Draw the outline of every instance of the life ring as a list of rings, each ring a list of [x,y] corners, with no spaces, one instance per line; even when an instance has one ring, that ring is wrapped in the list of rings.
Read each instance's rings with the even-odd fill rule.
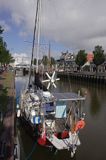
[[[79,129],[83,129],[85,126],[85,121],[83,120],[81,120],[76,123],[74,131],[78,131]]]

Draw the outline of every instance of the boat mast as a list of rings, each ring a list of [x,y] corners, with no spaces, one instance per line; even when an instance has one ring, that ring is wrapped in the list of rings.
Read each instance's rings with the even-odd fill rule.
[[[49,61],[48,68],[49,73],[51,70],[51,46],[49,41],[49,46],[48,57]]]
[[[37,36],[38,40],[37,38],[37,44],[36,57],[36,73],[38,73],[38,63],[39,57],[38,57],[40,49],[40,14],[41,6],[41,2],[39,2],[39,7],[38,11],[39,9],[38,16],[38,25],[37,32]],[[39,1],[40,1],[41,0],[39,0]]]
[[[35,35],[37,28],[37,24],[38,16],[39,6],[40,0],[37,0],[36,10],[35,21],[34,26],[33,37],[32,48],[32,52],[31,56],[32,54],[31,59],[30,71],[29,76],[29,81],[28,86],[30,86],[31,78],[32,67],[33,61],[34,52],[35,40]]]

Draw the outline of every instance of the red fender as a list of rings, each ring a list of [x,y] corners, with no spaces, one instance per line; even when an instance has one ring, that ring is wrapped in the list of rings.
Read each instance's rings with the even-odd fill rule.
[[[83,129],[85,126],[85,121],[83,120],[81,120],[77,122],[75,126],[75,129],[73,130],[78,131],[79,129]]]

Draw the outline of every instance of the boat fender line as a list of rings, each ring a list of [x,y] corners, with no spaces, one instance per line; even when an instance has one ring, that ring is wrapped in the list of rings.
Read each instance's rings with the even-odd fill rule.
[[[83,129],[85,126],[85,121],[81,119],[81,120],[78,121],[75,126],[74,130],[76,133],[79,129]]]
[[[29,154],[25,159],[26,160],[30,160],[31,157],[37,145],[37,141],[35,141],[35,142],[30,153]]]
[[[73,158],[74,157],[76,153],[77,147],[76,145],[72,145],[69,150],[71,151],[71,158]]]
[[[54,153],[54,155],[56,155],[58,151],[58,149],[56,149]]]

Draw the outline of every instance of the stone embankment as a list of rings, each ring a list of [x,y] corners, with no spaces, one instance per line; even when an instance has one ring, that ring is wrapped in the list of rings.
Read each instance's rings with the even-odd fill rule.
[[[97,72],[85,72],[87,71],[75,72],[64,71],[62,72],[57,72],[58,77],[65,78],[63,77],[67,78],[65,77],[72,79],[79,80],[87,82],[89,82],[102,85],[106,85],[106,71],[105,73],[103,72],[104,73],[100,72],[96,73]]]

